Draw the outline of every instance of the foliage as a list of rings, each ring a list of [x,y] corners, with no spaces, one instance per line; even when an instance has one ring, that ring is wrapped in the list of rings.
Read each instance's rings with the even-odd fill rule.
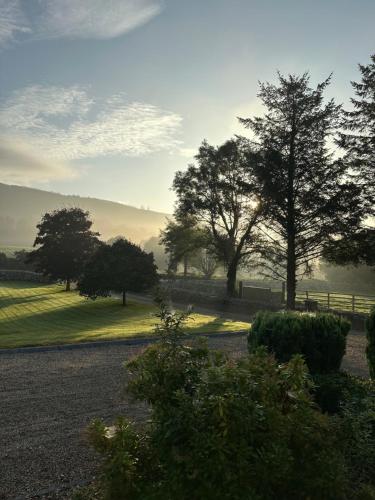
[[[158,282],[158,277],[152,253],[148,254],[138,246],[124,239],[118,239],[111,245],[102,244],[85,267],[83,275],[78,285],[81,295],[87,296],[93,299],[99,296],[108,296],[112,292],[121,293],[123,298],[123,305],[126,305],[126,292],[142,292],[154,286]]]
[[[344,498],[344,468],[339,455],[335,452],[335,441],[328,420],[313,408],[308,395],[306,371],[300,358],[293,359],[288,365],[279,366],[267,355],[259,353],[237,362],[226,361],[221,355],[218,360],[201,347],[165,346],[152,346],[129,366],[134,378],[128,390],[136,397],[150,402],[152,407],[152,423],[134,440],[134,428],[130,437],[123,437],[124,428],[115,429],[115,443],[110,450],[101,444],[105,431],[103,427],[91,437],[98,451],[105,451],[104,486],[107,498],[149,499],[257,499]]]
[[[215,272],[219,268],[220,263],[215,253],[213,246],[211,246],[207,249],[199,249],[192,257],[190,261],[193,268],[195,268],[198,272],[202,273],[205,279],[211,279]]]
[[[34,265],[27,262],[28,256],[28,252],[24,250],[20,250],[13,253],[15,254],[10,256],[3,252],[0,252],[0,269],[17,270],[27,270],[34,271]]]
[[[262,345],[266,346],[269,352],[273,353],[280,362],[287,362],[294,354],[302,354],[310,371],[314,373],[327,373],[339,370],[346,346],[346,337],[350,329],[350,322],[331,314],[319,314],[315,315],[292,312],[281,313],[261,312],[256,315],[248,337],[248,342],[250,351],[256,347]]]
[[[155,315],[159,321],[155,326],[155,333],[167,344],[174,344],[180,340],[185,334],[184,326],[186,322],[191,314],[192,310],[190,307],[185,311],[182,312],[171,309],[166,292],[158,287],[154,294],[154,302],[158,307],[158,311]]]
[[[330,82],[329,78],[314,88],[310,87],[309,76],[306,72],[301,76],[290,75],[286,77],[278,75],[278,84],[261,83],[259,96],[266,109],[264,117],[241,119],[242,123],[253,131],[257,137],[258,151],[254,158],[257,176],[262,186],[262,199],[268,207],[266,228],[270,243],[263,253],[264,265],[270,274],[287,281],[287,309],[295,309],[296,280],[305,275],[311,273],[313,264],[320,255],[329,236],[347,232],[348,228],[357,227],[363,214],[363,207],[360,197],[362,188],[346,178],[347,163],[333,159],[327,147],[327,142],[339,124],[340,108],[333,100],[324,103],[324,94]]]
[[[337,240],[333,239],[327,243],[324,253],[326,261],[340,265],[344,265],[351,264],[357,266],[362,265],[371,266],[375,266],[375,229],[367,228],[363,228],[357,231]],[[372,283],[374,283],[374,276],[372,272],[371,275]]]
[[[207,142],[203,142],[196,157],[196,164],[191,164],[185,172],[177,172],[174,180],[173,187],[177,195],[177,215],[190,216],[210,232],[214,247],[219,260],[223,261],[227,269],[227,291],[230,296],[235,295],[236,276],[238,267],[245,257],[253,253],[259,242],[259,234],[256,229],[263,215],[263,206],[259,198],[259,189],[253,170],[252,152],[250,142],[244,138],[237,137],[218,147],[211,146]]]
[[[34,247],[39,247],[28,254],[27,262],[35,264],[36,270],[53,279],[66,281],[66,289],[70,290],[70,282],[79,278],[82,272],[84,266],[93,253],[99,243],[98,238],[99,234],[91,231],[92,222],[89,218],[89,213],[79,208],[63,208],[65,209],[56,210],[43,216],[41,222],[37,225],[38,233],[34,243]]]
[[[339,290],[343,292],[362,294],[368,294],[375,295],[375,280],[374,271],[371,267],[359,263],[355,265],[338,265],[335,263],[329,263],[326,261],[320,261],[319,265],[319,269],[325,276],[331,290]]]
[[[137,399],[149,403],[151,407],[151,420],[139,430],[122,419],[109,429],[98,421],[90,427],[91,442],[104,458],[101,481],[102,497],[107,499],[148,500],[198,500],[202,499],[259,500],[308,498],[312,500],[345,498],[344,465],[328,418],[316,411],[309,395],[310,386],[306,368],[300,355],[295,357],[287,364],[280,365],[262,349],[238,361],[229,360],[224,354],[209,350],[206,345],[199,343],[185,345],[181,342],[179,318],[175,323],[175,331],[168,315],[161,313],[162,329],[168,332],[159,344],[153,345],[126,365],[131,375],[127,391]]]
[[[367,336],[367,345],[366,352],[371,379],[375,379],[375,309],[373,309],[368,319],[366,324]]]
[[[350,482],[353,490],[360,487],[362,493],[362,498],[366,498],[373,499],[375,492],[375,385],[370,383],[367,389],[366,395],[355,393],[344,403],[341,409],[340,416],[337,421],[339,434],[338,435],[341,445],[342,452],[345,458]],[[367,496],[364,495],[367,490]]]
[[[192,217],[186,216],[180,216],[174,221],[169,220],[165,229],[161,232],[160,239],[161,243],[165,246],[166,250],[169,255],[169,263],[168,267],[169,271],[176,271],[178,262],[183,261],[184,265],[184,275],[187,275],[189,259],[199,250],[203,248],[207,248],[210,244],[210,235],[204,228],[200,227]]]
[[[372,54],[370,62],[366,65],[359,65],[361,76],[361,82],[351,82],[355,93],[355,97],[351,99],[353,110],[344,112],[344,119],[342,125],[342,129],[338,142],[339,147],[345,150],[346,154],[346,160],[349,164],[351,168],[357,175],[359,182],[362,182],[369,200],[369,209],[374,214],[375,190],[375,54]]]
[[[374,393],[375,387],[371,382],[360,377],[355,376],[343,371],[333,373],[316,373],[312,375],[312,378],[314,386],[312,391],[314,399],[324,413],[334,414],[339,413],[346,403],[354,398],[359,399],[365,398]]]

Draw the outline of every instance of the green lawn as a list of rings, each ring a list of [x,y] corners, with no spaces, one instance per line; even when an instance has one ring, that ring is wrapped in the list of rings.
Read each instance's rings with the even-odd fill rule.
[[[98,299],[94,301],[80,297],[76,292],[65,292],[62,286],[54,285],[45,286],[28,283],[4,282],[0,284],[0,348],[18,347],[115,339],[151,334],[156,322],[154,306],[129,301],[128,307],[122,307],[119,300],[110,298]],[[201,314],[193,314],[187,325],[187,330],[192,333],[197,332],[208,333],[224,331],[234,331],[248,328],[249,324]]]

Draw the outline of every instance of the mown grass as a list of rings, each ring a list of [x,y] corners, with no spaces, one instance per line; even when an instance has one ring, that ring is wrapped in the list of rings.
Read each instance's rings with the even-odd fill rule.
[[[66,293],[61,285],[39,285],[28,283],[5,282],[0,285],[0,348],[46,345],[115,339],[152,334],[153,329],[157,321],[154,315],[156,311],[155,306],[129,301],[128,307],[122,307],[119,300],[112,298],[102,298],[94,301],[80,297],[76,291]],[[249,328],[249,323],[238,322],[201,314],[192,314],[187,324],[187,332],[192,333],[208,333],[224,331],[234,331]]]

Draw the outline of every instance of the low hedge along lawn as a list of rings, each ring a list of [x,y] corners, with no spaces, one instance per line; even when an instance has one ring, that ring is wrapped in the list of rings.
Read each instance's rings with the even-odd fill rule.
[[[332,314],[312,314],[292,312],[261,312],[256,315],[248,337],[248,346],[251,353],[257,346],[266,346],[269,352],[273,353],[279,362],[288,362],[294,354],[302,354],[311,373],[324,373],[337,372],[340,368],[346,347],[346,338],[350,328],[350,322]]]

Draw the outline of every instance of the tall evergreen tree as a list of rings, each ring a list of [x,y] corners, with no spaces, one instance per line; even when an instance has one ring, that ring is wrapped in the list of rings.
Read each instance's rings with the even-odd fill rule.
[[[79,208],[66,208],[47,213],[43,216],[41,222],[37,225],[38,233],[34,243],[37,248],[28,254],[27,261],[35,264],[36,270],[53,279],[65,281],[66,285],[66,291],[70,291],[71,280],[77,280],[81,274],[85,264],[96,248],[99,242],[98,238],[99,233],[91,231],[92,222],[89,218],[89,213]]]
[[[243,260],[251,253],[258,240],[257,227],[263,215],[263,206],[260,202],[257,179],[251,169],[252,161],[252,152],[249,142],[244,138],[238,138],[230,140],[218,147],[211,146],[207,142],[203,142],[196,157],[196,164],[191,164],[185,172],[177,172],[173,186],[177,196],[177,217],[186,216],[193,217],[201,227],[205,228],[209,231],[218,257],[227,266],[227,292],[229,296],[235,295],[236,278],[238,267]]]
[[[258,148],[256,172],[263,187],[262,196],[268,205],[269,221],[266,225],[268,233],[274,243],[273,248],[269,255],[275,265],[285,264],[285,275],[287,283],[287,307],[294,310],[297,279],[311,270],[312,264],[322,254],[324,243],[330,236],[346,231],[348,227],[358,224],[362,214],[362,206],[359,199],[360,188],[353,183],[346,180],[346,166],[344,162],[334,160],[328,148],[327,143],[334,133],[340,117],[340,107],[332,100],[324,103],[324,92],[329,84],[330,77],[315,88],[309,86],[309,75],[283,77],[279,74],[277,84],[264,83],[260,85],[259,97],[266,109],[265,116],[239,120],[254,132],[257,139]]]
[[[366,65],[359,65],[359,69],[362,77],[360,82],[351,82],[355,95],[351,100],[353,109],[349,111],[344,111],[344,119],[342,123],[343,130],[340,135],[338,145],[346,151],[346,159],[350,164],[351,170],[357,174],[359,182],[363,183],[365,191],[368,196],[370,204],[370,212],[375,213],[374,209],[375,199],[375,54],[371,56],[371,62]]]

